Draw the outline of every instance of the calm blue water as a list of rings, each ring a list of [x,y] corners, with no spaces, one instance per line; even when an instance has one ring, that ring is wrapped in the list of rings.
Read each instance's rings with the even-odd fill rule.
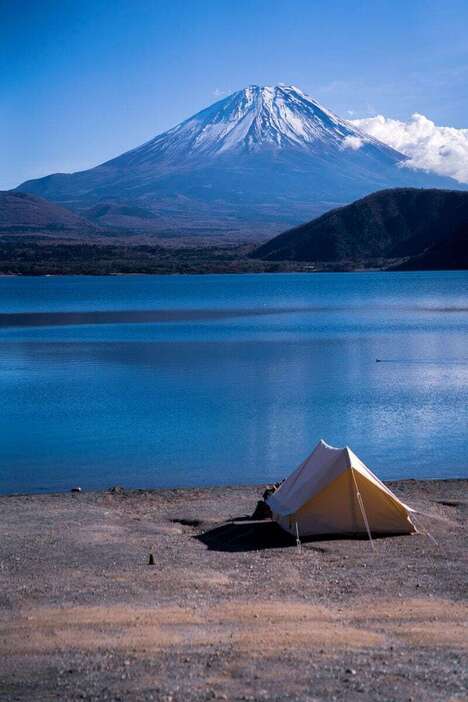
[[[381,478],[467,476],[468,378],[468,274],[464,272],[422,273],[304,274],[256,275],[0,278],[0,492],[62,490],[78,484],[85,488],[105,488],[115,484],[140,487],[202,485],[268,482],[290,473],[321,437],[335,446],[349,445]]]

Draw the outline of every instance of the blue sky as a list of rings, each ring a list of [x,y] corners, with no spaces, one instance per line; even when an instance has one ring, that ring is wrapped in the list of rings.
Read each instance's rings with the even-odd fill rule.
[[[77,170],[95,165],[143,142],[226,94],[249,84],[294,83],[343,117],[367,117],[378,113],[405,121],[416,111],[442,125],[468,128],[468,2],[456,0],[371,0],[367,1],[277,0],[22,0],[0,3],[0,188],[14,187],[24,180],[53,172]]]

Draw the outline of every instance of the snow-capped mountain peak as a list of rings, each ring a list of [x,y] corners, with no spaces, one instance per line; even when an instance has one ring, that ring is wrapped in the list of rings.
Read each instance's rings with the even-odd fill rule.
[[[346,148],[346,139],[353,136],[362,143],[369,139],[349,123],[339,118],[293,85],[280,84],[276,86],[265,86],[251,85],[222,99],[130,153],[134,156],[158,156],[169,158],[184,154],[186,158],[202,155],[212,157],[235,151],[252,151],[291,148],[309,150],[321,143]]]
[[[273,86],[251,85],[220,100],[144,144],[94,168],[73,174],[56,174],[21,184],[20,190],[42,196],[71,208],[98,222],[139,232],[216,233],[226,232],[236,238],[243,232],[248,237],[277,232],[310,219],[326,210],[351,201],[382,188],[415,186],[452,187],[457,184],[404,167],[405,156],[360,131],[357,127],[342,119],[294,86],[281,84]]]

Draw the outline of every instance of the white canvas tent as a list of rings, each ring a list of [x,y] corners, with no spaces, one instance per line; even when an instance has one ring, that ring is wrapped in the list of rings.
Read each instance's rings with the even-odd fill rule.
[[[274,519],[282,528],[298,537],[322,534],[405,534],[417,531],[409,518],[413,510],[400,501],[364,464],[348,447],[340,449],[329,446],[321,440],[312,453],[281,485],[278,490],[266,499]]]

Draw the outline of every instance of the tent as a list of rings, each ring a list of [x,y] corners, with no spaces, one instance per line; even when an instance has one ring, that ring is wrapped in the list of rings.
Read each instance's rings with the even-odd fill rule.
[[[274,519],[282,528],[297,537],[324,534],[367,534],[371,539],[371,534],[408,534],[416,531],[410,517],[413,510],[398,499],[391,490],[382,483],[348,447],[342,449],[331,447],[321,440],[312,453],[280,486],[275,492],[266,498]]]

